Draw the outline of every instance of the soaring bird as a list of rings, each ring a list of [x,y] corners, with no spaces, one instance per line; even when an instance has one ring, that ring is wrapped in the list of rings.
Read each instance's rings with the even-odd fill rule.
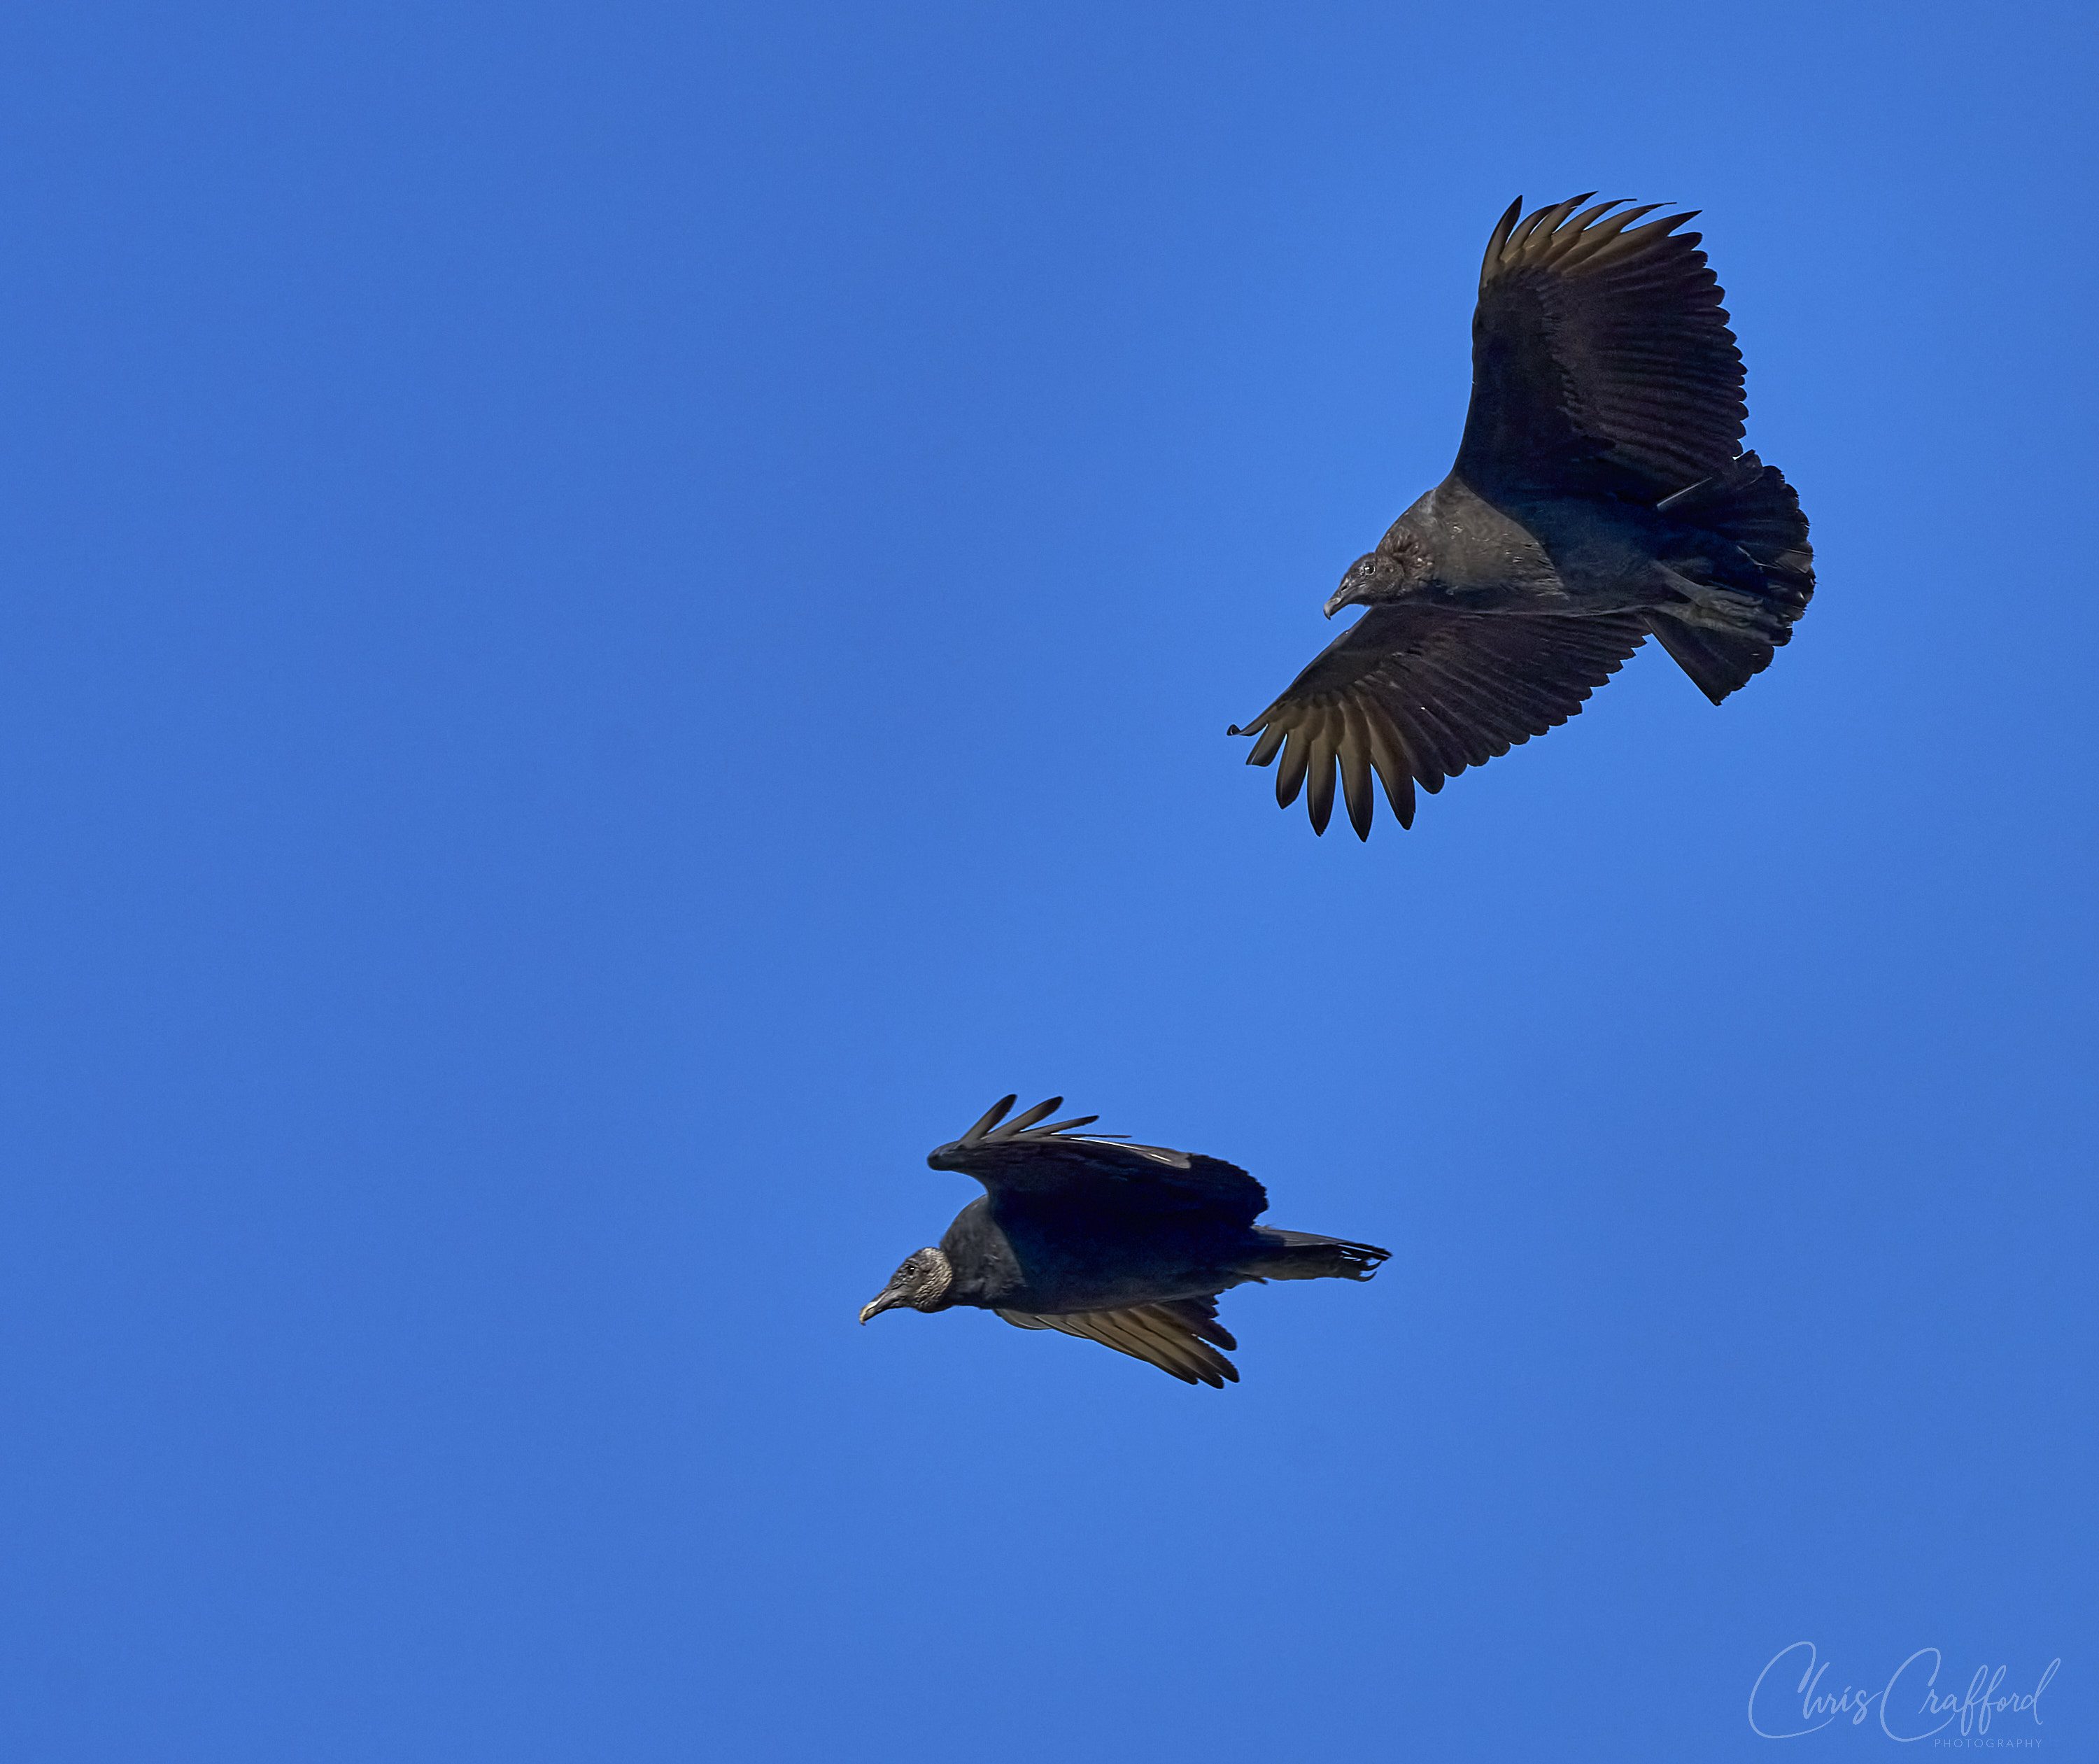
[[[1815,585],[1807,521],[1782,473],[1740,448],[1746,414],[1742,359],[1698,234],[1679,231],[1696,210],[1635,224],[1657,209],[1582,196],[1523,215],[1520,198],[1504,213],[1486,246],[1475,315],[1471,403],[1454,468],[1347,570],[1324,609],[1366,609],[1258,718],[1227,733],[1258,736],[1248,763],[1278,767],[1277,798],[1287,807],[1305,787],[1314,829],[1323,834],[1332,808],[1336,763],[1351,824],[1366,839],[1373,819],[1373,770],[1402,827],[1412,825],[1415,794],[1565,721],[1652,635],[1716,706],[1768,664],[1807,605]]]
[[[1143,1360],[1184,1382],[1221,1388],[1239,1375],[1223,1353],[1237,1342],[1217,1321],[1217,1295],[1245,1282],[1324,1278],[1367,1280],[1390,1252],[1366,1244],[1254,1225],[1268,1204],[1264,1186],[1239,1167],[1208,1156],[1075,1133],[1099,1118],[1090,1115],[1037,1125],[1063,1102],[1054,1097],[1005,1121],[1017,1097],[1006,1095],[961,1137],[928,1155],[928,1166],[974,1176],[986,1192],[961,1211],[939,1243],[909,1256],[859,1318],[902,1307],[931,1313],[963,1304],[988,1309],[1020,1328],[1061,1331]]]

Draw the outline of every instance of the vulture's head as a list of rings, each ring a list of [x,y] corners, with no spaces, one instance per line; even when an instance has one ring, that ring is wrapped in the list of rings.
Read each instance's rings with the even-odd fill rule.
[[[1338,588],[1325,604],[1325,614],[1330,618],[1344,607],[1353,605],[1373,605],[1400,599],[1419,590],[1431,574],[1430,559],[1425,549],[1406,534],[1390,535],[1377,549],[1356,561],[1344,574]]]
[[[864,1325],[874,1315],[895,1308],[907,1307],[924,1312],[940,1310],[948,1305],[947,1294],[953,1280],[953,1270],[947,1256],[937,1247],[927,1247],[913,1253],[902,1263],[884,1290],[860,1311],[860,1322]]]

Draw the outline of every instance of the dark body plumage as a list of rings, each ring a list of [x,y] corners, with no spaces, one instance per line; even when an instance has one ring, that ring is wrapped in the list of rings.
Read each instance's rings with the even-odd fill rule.
[[[1238,1166],[1199,1155],[1076,1134],[1094,1115],[1038,1126],[1063,1101],[1054,1098],[1001,1124],[1017,1098],[1008,1095],[961,1137],[929,1154],[929,1166],[973,1175],[987,1191],[959,1214],[938,1247],[916,1252],[861,1313],[861,1322],[898,1306],[935,1312],[959,1304],[988,1309],[1020,1328],[1061,1330],[1144,1360],[1185,1382],[1219,1388],[1239,1375],[1221,1352],[1237,1344],[1216,1319],[1217,1294],[1247,1282],[1321,1278],[1368,1278],[1389,1252],[1373,1246],[1256,1225],[1268,1202],[1263,1186]]]
[[[1286,807],[1305,788],[1314,829],[1323,833],[1333,806],[1336,769],[1352,825],[1366,839],[1373,818],[1373,772],[1402,825],[1412,825],[1415,794],[1566,720],[1652,635],[1716,705],[1767,665],[1805,609],[1815,587],[1807,521],[1783,475],[1740,448],[1745,423],[1742,363],[1717,284],[1685,213],[1634,226],[1652,210],[1583,196],[1523,216],[1520,200],[1502,217],[1486,250],[1474,321],[1472,402],[1454,468],[1348,571],[1326,609],[1368,609],[1241,733],[1258,737],[1248,763],[1278,765],[1278,798]]]

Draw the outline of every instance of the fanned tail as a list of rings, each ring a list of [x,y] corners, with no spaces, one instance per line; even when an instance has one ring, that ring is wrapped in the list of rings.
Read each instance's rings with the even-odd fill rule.
[[[1688,576],[1664,561],[1666,572],[1683,595],[1682,604],[1657,609],[1648,619],[1652,635],[1715,705],[1767,666],[1812,597],[1815,579],[1808,523],[1794,490],[1780,472],[1749,451],[1724,469],[1659,504],[1657,512],[1713,536],[1732,549],[1736,568]]]

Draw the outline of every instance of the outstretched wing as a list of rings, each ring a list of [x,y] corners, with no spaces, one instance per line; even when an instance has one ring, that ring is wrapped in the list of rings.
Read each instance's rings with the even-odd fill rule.
[[[1305,787],[1314,830],[1323,834],[1332,810],[1336,764],[1352,825],[1366,840],[1375,815],[1371,776],[1375,772],[1402,826],[1412,825],[1415,784],[1435,794],[1446,779],[1569,719],[1641,644],[1647,627],[1637,614],[1602,617],[1462,614],[1399,603],[1375,607],[1324,650],[1265,711],[1235,734],[1259,735],[1248,763],[1265,766],[1282,754],[1276,781],[1278,803],[1287,807]]]
[[[1091,1115],[1036,1125],[1061,1105],[1063,1098],[1052,1098],[1008,1121],[1004,1119],[1018,1098],[1010,1094],[992,1107],[961,1139],[935,1149],[926,1159],[933,1168],[960,1171],[976,1177],[993,1197],[1023,1194],[1068,1199],[1116,1212],[1147,1215],[1199,1213],[1221,1223],[1249,1225],[1267,1206],[1264,1187],[1242,1168],[1213,1157],[1111,1139],[1079,1136],[1074,1130],[1098,1119]]]
[[[1658,205],[1628,209],[1615,200],[1577,212],[1586,195],[1520,217],[1520,199],[1502,217],[1485,253],[1473,327],[1472,395],[1455,470],[1476,488],[1512,483],[1614,492],[1651,502],[1718,472],[1737,455],[1745,425],[1742,360],[1698,235],[1677,233],[1692,213],[1631,226]]]
[[[1046,1314],[1000,1309],[997,1314],[1019,1328],[1054,1330],[1101,1344],[1153,1365],[1187,1383],[1203,1383],[1217,1388],[1240,1378],[1237,1368],[1217,1349],[1234,1349],[1238,1344],[1231,1334],[1216,1322],[1216,1300],[1212,1297],[1151,1304],[1115,1310]]]

